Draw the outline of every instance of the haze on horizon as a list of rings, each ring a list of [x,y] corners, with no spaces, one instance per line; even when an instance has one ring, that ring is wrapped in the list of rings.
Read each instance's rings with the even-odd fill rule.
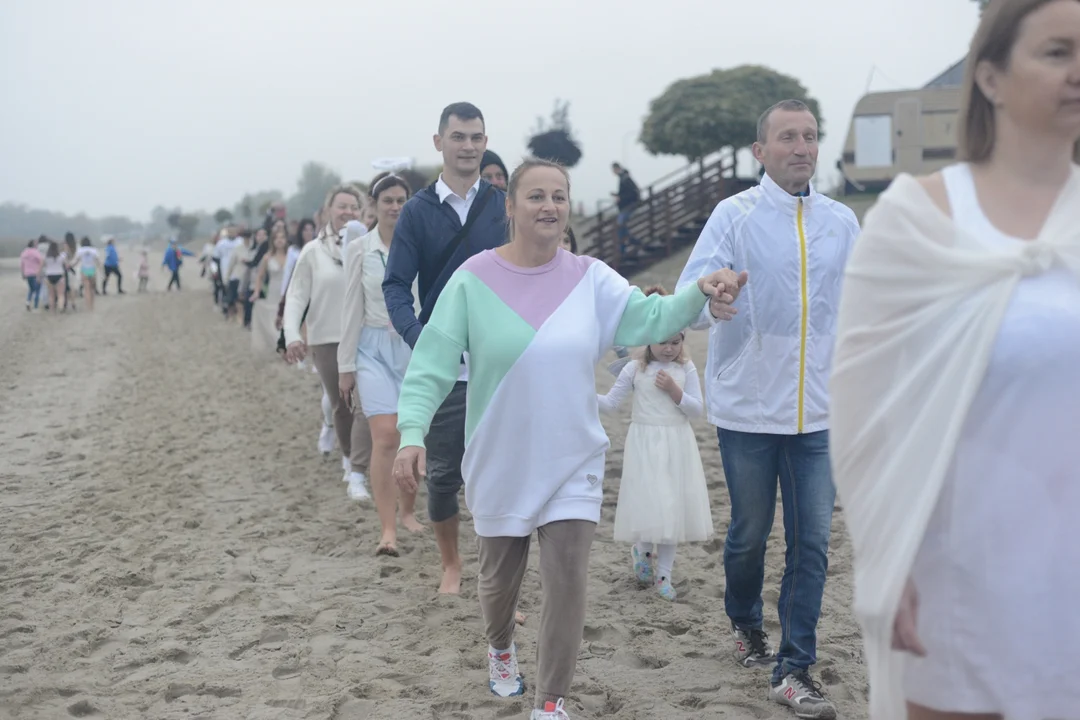
[[[819,160],[817,186],[831,186],[854,104],[865,92],[919,87],[965,55],[978,18],[978,7],[969,0],[830,0],[816,4],[785,0],[747,2],[559,0],[528,7],[502,0],[475,0],[450,6],[435,0],[415,0],[408,5],[338,0],[279,3],[231,0],[160,4],[127,0],[23,0],[0,4],[0,88],[6,103],[0,122],[0,200],[72,214],[123,215],[146,222],[154,205],[207,210],[233,206],[244,193],[271,188],[291,195],[304,162],[321,161],[347,179],[370,179],[373,159],[388,156],[413,156],[420,165],[441,162],[430,141],[442,106],[461,99],[477,103],[487,118],[489,145],[512,168],[525,153],[525,142],[538,116],[548,116],[556,98],[570,101],[570,119],[585,156],[573,173],[573,200],[591,207],[615,188],[609,163],[619,159],[643,186],[686,162],[680,157],[652,157],[636,141],[650,101],[676,79],[743,64],[761,64],[797,78],[821,104],[826,134]]]

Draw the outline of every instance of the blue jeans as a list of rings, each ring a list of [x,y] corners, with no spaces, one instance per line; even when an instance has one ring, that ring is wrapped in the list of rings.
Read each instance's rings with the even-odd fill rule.
[[[773,526],[778,482],[781,491],[786,545],[785,568],[781,584],[778,611],[782,634],[773,676],[776,681],[794,669],[809,669],[816,661],[816,628],[819,618],[828,562],[827,557],[835,495],[830,466],[828,431],[797,435],[755,434],[718,429],[719,444],[731,503],[731,520],[725,543],[724,562],[726,579],[725,608],[732,623],[744,630],[763,627],[762,598],[767,540]]]
[[[37,276],[26,276],[26,280],[28,284],[28,293],[26,302],[28,306],[33,300],[33,306],[36,310],[39,305],[41,286]]]

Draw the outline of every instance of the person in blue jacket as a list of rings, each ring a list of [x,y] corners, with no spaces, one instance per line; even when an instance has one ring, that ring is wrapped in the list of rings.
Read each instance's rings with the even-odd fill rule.
[[[162,265],[170,270],[172,274],[170,281],[167,287],[167,291],[172,289],[174,283],[178,291],[181,290],[181,285],[179,273],[180,268],[183,262],[183,256],[189,256],[193,257],[194,253],[187,249],[178,245],[175,237],[169,239],[169,243],[166,249]]]
[[[393,328],[413,348],[447,280],[462,263],[474,254],[503,245],[507,239],[506,194],[480,177],[481,164],[487,145],[485,122],[480,109],[465,102],[448,105],[442,112],[433,145],[443,154],[444,169],[437,181],[416,193],[402,208],[387,260],[383,292]],[[460,590],[462,562],[458,550],[458,493],[463,486],[461,463],[464,452],[467,369],[464,356],[458,382],[434,417],[427,436],[427,476],[429,516],[441,555],[443,570],[439,592],[457,594]],[[421,304],[420,318],[415,315],[412,287],[417,278]]]

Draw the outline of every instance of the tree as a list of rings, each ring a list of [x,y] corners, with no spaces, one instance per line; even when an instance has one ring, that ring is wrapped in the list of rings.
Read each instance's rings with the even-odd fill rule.
[[[326,199],[326,195],[336,186],[342,184],[341,176],[320,163],[312,161],[303,166],[297,187],[297,191],[287,202],[287,213],[290,218],[312,217],[316,211],[322,207]]]
[[[751,145],[756,139],[756,126],[760,114],[777,102],[786,99],[798,99],[805,102],[818,119],[820,135],[825,136],[818,103],[796,79],[761,66],[747,65],[727,70],[715,70],[708,74],[684,79],[675,82],[650,103],[650,111],[643,125],[639,140],[652,155],[682,155],[691,163],[726,147],[737,149]]]
[[[984,11],[989,4],[990,0],[972,0],[978,4],[980,12]]]
[[[223,225],[232,221],[233,217],[233,213],[227,209],[223,208],[218,209],[213,216],[216,223],[220,225]]]
[[[418,166],[402,170],[396,173],[408,183],[413,193],[414,193],[436,181],[442,171],[442,166]]]
[[[569,102],[556,99],[550,122],[545,122],[544,118],[538,118],[537,125],[527,143],[529,150],[535,157],[555,161],[566,167],[575,167],[580,161],[583,155],[580,145],[575,138],[568,118]]]

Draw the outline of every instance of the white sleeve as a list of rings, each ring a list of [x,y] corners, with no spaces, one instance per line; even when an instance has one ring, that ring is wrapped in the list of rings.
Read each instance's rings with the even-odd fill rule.
[[[299,252],[291,250],[287,253],[285,266],[282,279],[281,292],[283,295],[287,292],[292,274],[299,256]]]
[[[718,270],[726,268],[739,271],[743,268],[734,268],[734,248],[733,237],[737,222],[743,218],[743,213],[730,198],[717,205],[702,231],[682,272],[676,285],[676,292],[689,283],[696,283],[700,278]],[[690,327],[694,330],[708,329],[722,322],[713,316],[707,303],[698,318]]]
[[[597,397],[601,413],[612,414],[618,410],[626,399],[633,392],[633,383],[639,363],[635,361],[631,361],[623,368],[614,384],[607,394],[603,395],[598,394]]]
[[[704,406],[700,381],[695,364],[691,361],[687,361],[683,366],[686,377],[683,389],[683,396],[679,407],[688,418],[698,418],[704,416]]]
[[[363,266],[366,258],[366,254],[363,240],[352,241],[343,252],[345,262],[346,286],[342,316],[341,338],[338,344],[337,360],[339,373],[355,372],[357,349],[364,322]]]
[[[311,300],[312,276],[313,272],[311,254],[302,252],[296,263],[286,296],[285,307],[283,318],[283,329],[287,346],[297,342],[303,342],[300,332],[301,320]]]

